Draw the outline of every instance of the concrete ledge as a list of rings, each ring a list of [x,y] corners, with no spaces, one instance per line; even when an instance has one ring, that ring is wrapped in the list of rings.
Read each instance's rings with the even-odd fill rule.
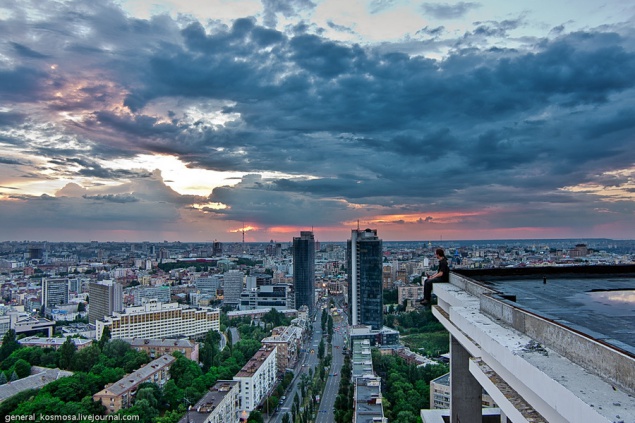
[[[547,423],[547,421],[529,404],[490,367],[480,359],[473,357],[470,361],[470,371],[497,404],[506,410],[511,410],[506,417],[515,423]]]

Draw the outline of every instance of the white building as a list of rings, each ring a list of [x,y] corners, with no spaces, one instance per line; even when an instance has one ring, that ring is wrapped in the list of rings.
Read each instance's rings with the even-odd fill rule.
[[[245,365],[232,379],[240,383],[240,411],[248,413],[255,409],[271,392],[275,386],[277,369],[277,348],[273,346],[263,346]]]
[[[96,321],[96,332],[97,340],[101,337],[104,327],[109,326],[112,339],[125,338],[167,338],[180,336],[189,337],[202,336],[212,329],[218,331],[220,327],[220,309],[204,308],[199,309],[191,308],[185,308],[177,303],[162,303],[155,301],[150,301],[142,306],[125,308],[123,312],[114,312],[112,316],[108,316]]]
[[[236,381],[231,381],[223,380],[218,382],[190,409],[186,413],[178,423],[239,423],[240,419],[238,411],[238,407],[240,392],[240,384]]]

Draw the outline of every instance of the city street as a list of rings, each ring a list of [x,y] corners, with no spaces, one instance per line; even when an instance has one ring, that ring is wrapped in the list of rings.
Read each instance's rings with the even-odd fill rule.
[[[301,378],[303,374],[308,374],[310,368],[315,373],[317,365],[320,361],[317,357],[317,351],[320,341],[323,336],[321,329],[321,322],[318,317],[317,321],[312,323],[313,327],[313,333],[312,337],[308,339],[306,343],[303,347],[295,369],[294,370],[295,376],[293,381],[285,394],[286,398],[280,405],[280,410],[272,415],[268,421],[272,423],[281,423],[283,415],[288,412],[291,417],[291,410],[294,398],[299,389]],[[314,353],[309,352],[314,349]]]

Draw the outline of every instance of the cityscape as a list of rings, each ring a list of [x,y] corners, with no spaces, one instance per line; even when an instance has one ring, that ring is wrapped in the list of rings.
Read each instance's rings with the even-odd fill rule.
[[[416,1],[412,0],[23,0],[0,2],[0,307],[0,417],[6,421],[134,421],[149,423],[635,423],[635,5],[625,0]]]
[[[486,417],[500,422],[519,421],[517,415],[552,417],[539,406],[496,397],[502,387],[473,379],[479,398],[466,394],[467,380],[481,374],[459,366],[461,354],[484,358],[469,351],[453,331],[467,331],[441,311],[459,299],[449,300],[457,292],[440,283],[433,284],[436,306],[421,306],[425,279],[439,270],[438,248],[444,251],[451,268],[449,287],[475,284],[519,308],[540,311],[540,304],[530,304],[535,293],[526,298],[517,282],[507,285],[503,280],[520,280],[523,286],[535,283],[562,291],[557,298],[543,298],[543,302],[560,301],[556,307],[548,306],[550,316],[569,307],[587,307],[598,322],[587,322],[569,317],[577,331],[596,340],[600,332],[607,349],[627,356],[625,375],[591,380],[594,385],[613,383],[611,402],[624,415],[634,412],[628,379],[634,370],[635,338],[619,327],[634,320],[632,294],[635,290],[635,241],[603,239],[578,239],[471,241],[385,241],[375,229],[353,229],[347,242],[321,242],[308,230],[286,242],[248,243],[208,243],[164,242],[160,243],[7,241],[0,243],[0,326],[3,345],[0,349],[0,413],[28,416],[35,406],[42,415],[64,415],[69,408],[86,416],[138,416],[148,412],[145,421],[180,422],[299,421],[312,422],[353,421],[442,422],[444,416],[475,422]],[[37,396],[31,408],[25,399],[46,391],[54,380],[97,372],[104,355],[118,347],[132,364],[121,364],[123,380],[98,383],[77,406],[69,399],[57,410],[43,406]],[[401,402],[390,392],[388,374],[399,367],[385,359],[386,353],[426,381],[417,401]],[[522,349],[538,355],[562,353],[542,338],[531,338]],[[197,363],[198,377],[208,381],[207,389],[196,391],[186,389],[196,376],[179,373],[185,362]],[[593,306],[578,302],[584,293],[603,292],[623,295],[603,298]],[[245,362],[231,370],[219,357],[234,360],[233,349]],[[600,395],[589,406],[613,412]],[[524,329],[503,336],[503,345],[523,333]],[[176,398],[161,408],[155,401],[165,401],[169,394]],[[563,413],[559,418],[575,421],[572,414]],[[32,376],[17,366],[22,360]],[[484,274],[493,282],[480,285]],[[416,318],[422,328],[409,327]],[[485,375],[494,371],[484,362]],[[75,358],[64,359],[63,350]],[[157,387],[150,395],[149,382]],[[609,302],[611,310],[599,310]]]

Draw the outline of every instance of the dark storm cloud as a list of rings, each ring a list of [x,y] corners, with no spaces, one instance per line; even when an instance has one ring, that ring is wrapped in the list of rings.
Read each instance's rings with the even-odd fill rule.
[[[107,195],[84,195],[83,198],[89,200],[106,201],[106,202],[123,203],[121,204],[141,201],[139,199],[133,196],[129,195],[116,195],[111,194]]]
[[[48,56],[44,54],[38,52],[28,47],[18,43],[14,42],[10,42],[10,44],[13,48],[20,56],[25,57],[39,59],[47,58]]]
[[[0,112],[0,126],[12,126],[22,124],[25,120],[27,116],[23,113],[9,112]]]
[[[24,164],[22,161],[10,158],[8,158],[0,157],[0,164],[12,164],[19,165]]]
[[[456,4],[440,3],[423,3],[421,7],[424,13],[438,19],[456,19],[462,17],[471,10],[481,7],[479,3],[469,2],[460,2]]]
[[[14,67],[0,69],[0,95],[7,103],[36,105],[56,116],[61,112],[79,113],[81,118],[65,121],[61,135],[43,123],[42,141],[29,146],[59,170],[73,163],[67,172],[107,179],[145,179],[133,172],[103,168],[99,161],[148,154],[175,155],[190,167],[255,173],[278,172],[288,176],[244,180],[236,186],[216,188],[209,199],[229,206],[223,210],[207,210],[225,219],[244,220],[251,216],[266,224],[350,219],[356,212],[346,202],[413,213],[482,206],[483,202],[508,207],[525,199],[536,203],[592,205],[591,197],[561,191],[562,187],[607,180],[603,176],[606,171],[635,164],[633,101],[635,97],[635,58],[632,35],[608,27],[569,34],[563,28],[550,32],[550,38],[520,40],[523,47],[509,48],[488,44],[488,39],[499,39],[528,24],[524,16],[511,20],[478,22],[464,35],[452,40],[443,26],[420,29],[419,39],[377,46],[349,45],[324,38],[320,31],[301,24],[289,33],[272,29],[277,15],[291,16],[316,6],[310,1],[284,2],[264,1],[267,22],[260,26],[255,18],[237,19],[228,26],[185,18],[175,21],[164,15],[145,20],[130,18],[111,3],[77,2],[44,6],[46,19],[33,30],[44,41],[33,45],[28,36],[12,37],[1,53],[14,61]],[[464,2],[456,4],[424,3],[425,13],[444,19],[459,18],[480,5]],[[18,126],[26,134],[38,128],[26,121],[39,117],[15,111],[0,113],[0,126]],[[190,205],[194,200],[155,186],[163,182],[142,189],[157,188],[170,204]],[[28,146],[27,137],[6,131],[1,137],[11,144]],[[419,51],[438,51],[454,45],[442,60],[422,57]],[[17,17],[2,28],[17,35],[26,24]],[[391,1],[372,2],[376,12],[393,5]],[[59,66],[54,72],[48,68],[49,60]],[[50,56],[43,61],[37,53]]]

